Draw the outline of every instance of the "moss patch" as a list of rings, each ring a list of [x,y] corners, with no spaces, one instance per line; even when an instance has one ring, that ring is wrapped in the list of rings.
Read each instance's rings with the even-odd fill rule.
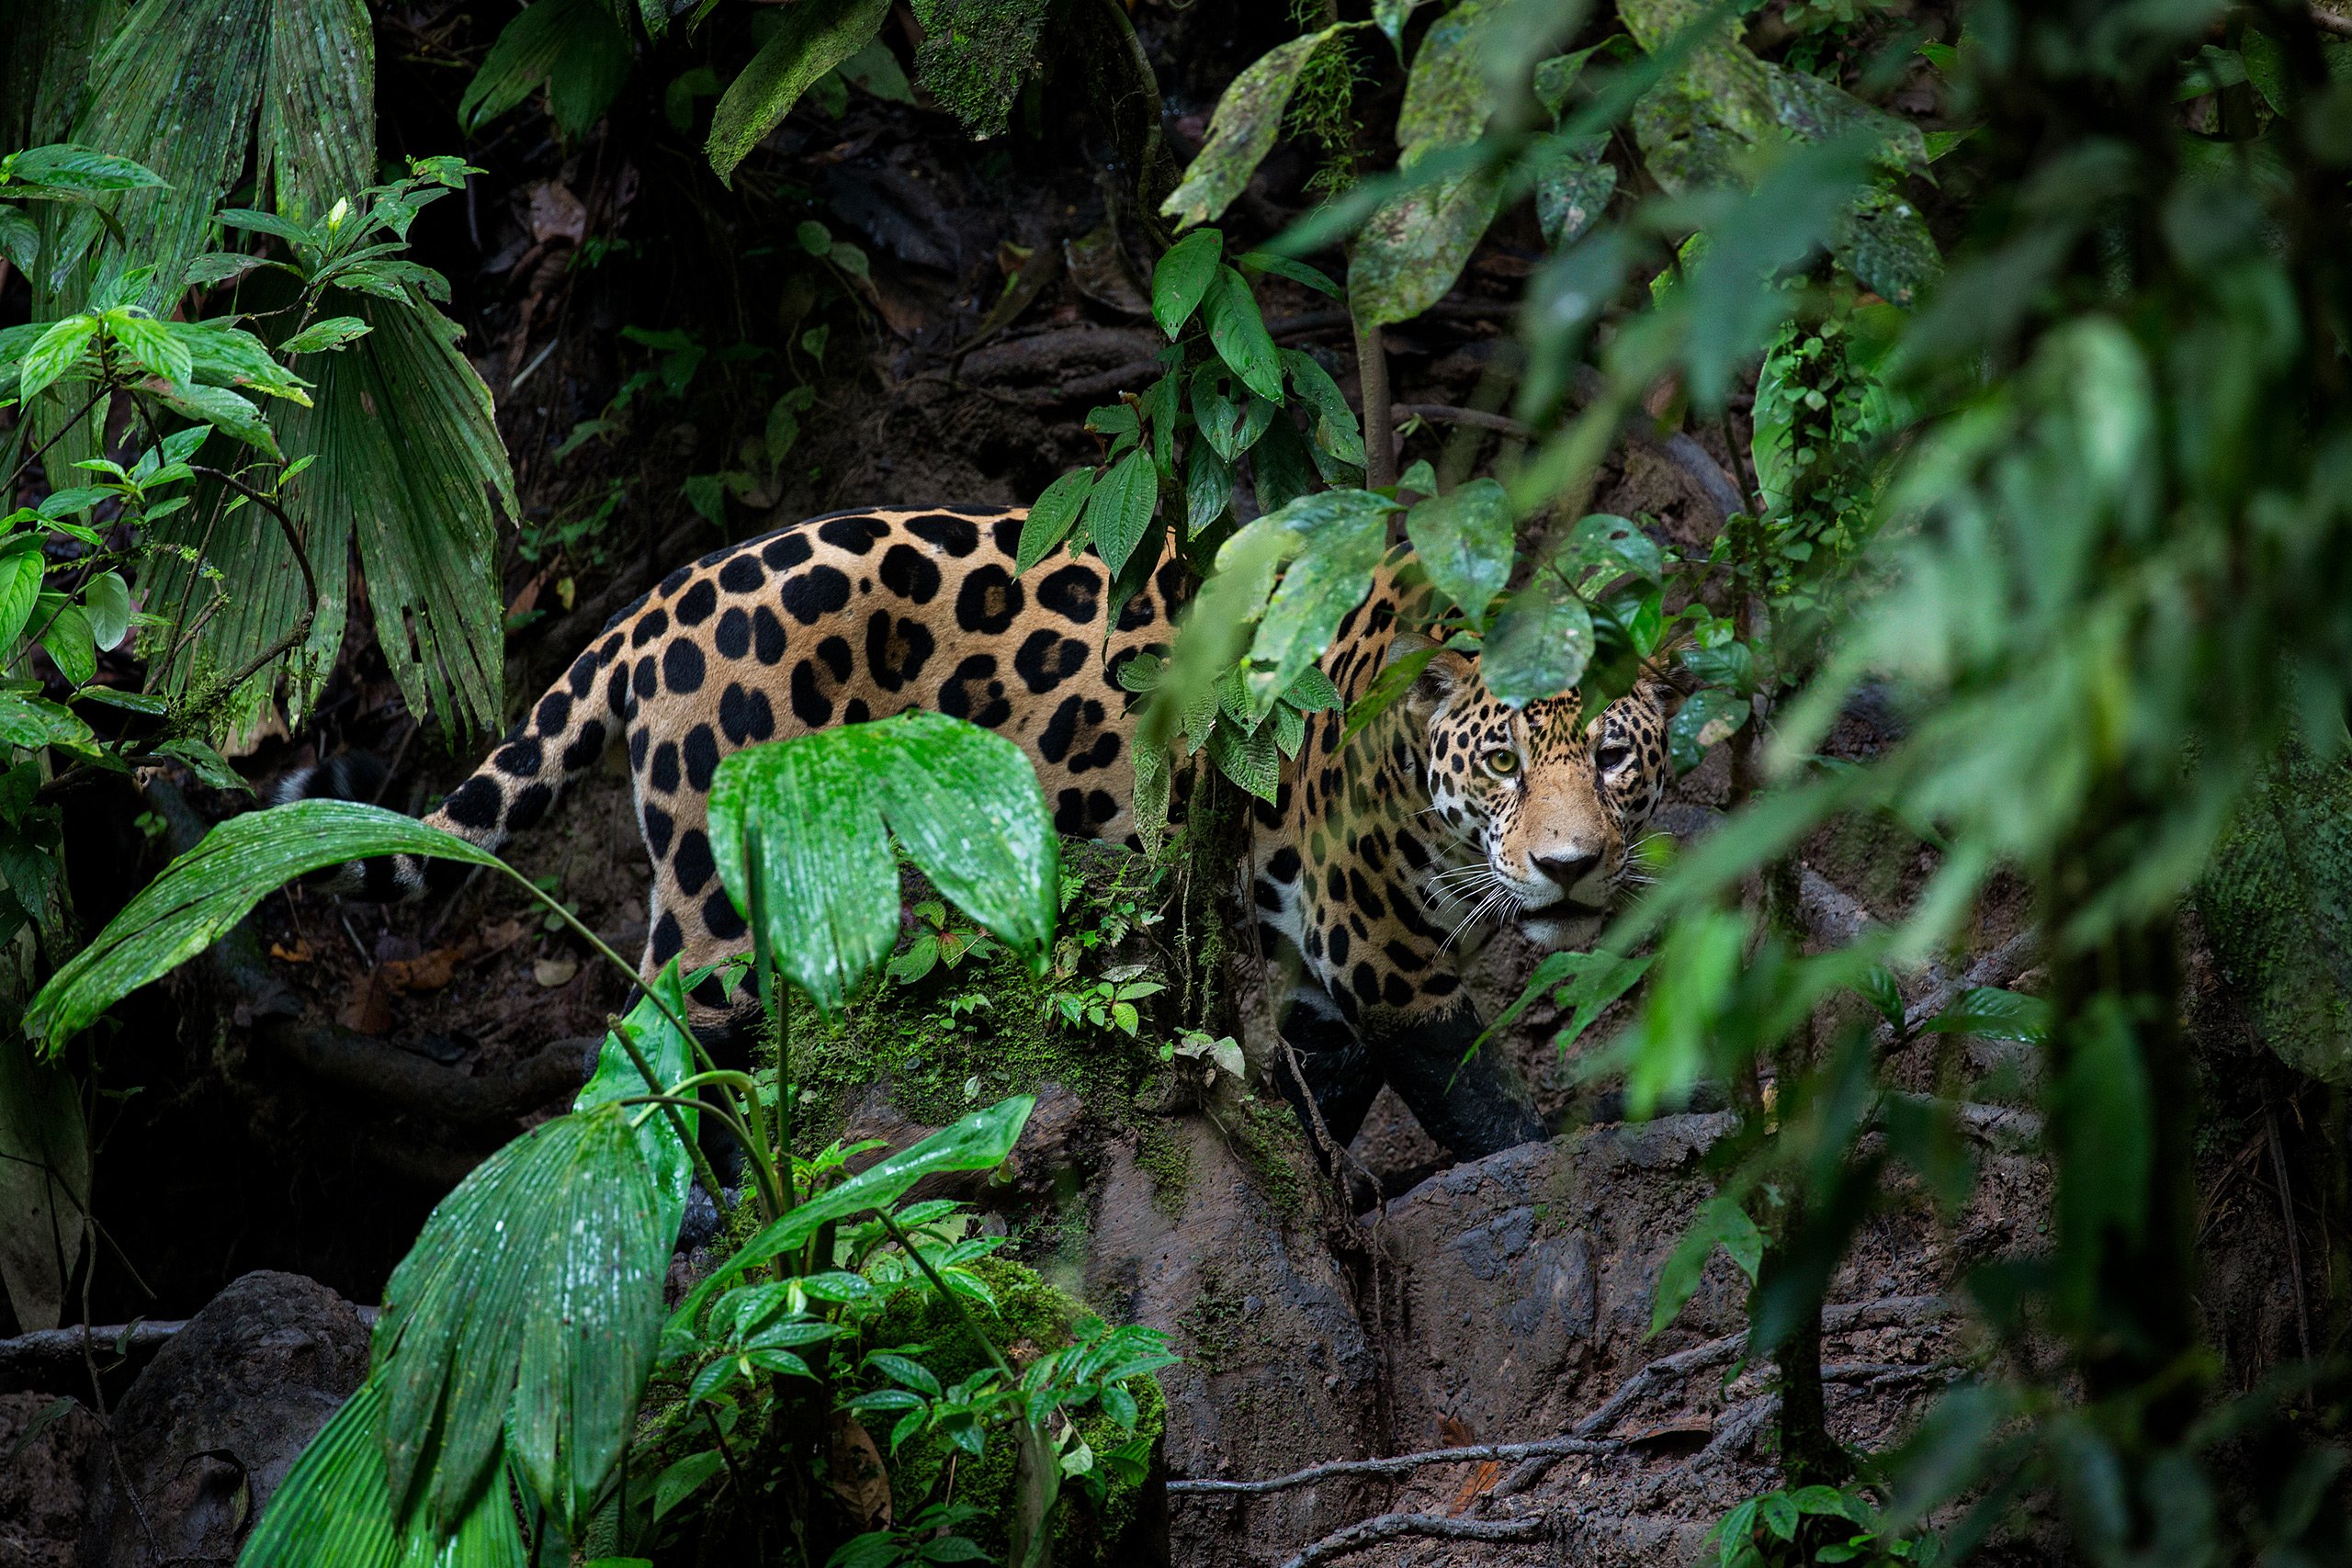
[[[933,1434],[910,1438],[893,1456],[888,1452],[890,1418],[876,1416],[866,1425],[890,1468],[895,1512],[900,1518],[952,1490],[955,1498],[978,1507],[985,1517],[972,1530],[978,1543],[1001,1558],[1007,1545],[1001,1524],[1013,1514],[1014,1446],[1005,1432],[995,1433],[978,1460],[955,1450]],[[969,1265],[988,1284],[999,1305],[995,1315],[975,1302],[967,1303],[989,1337],[1016,1367],[1070,1343],[1070,1328],[1088,1311],[1079,1302],[1017,1263],[991,1257]],[[927,1289],[902,1291],[865,1337],[867,1348],[924,1345],[923,1363],[946,1385],[960,1381],[989,1364],[984,1348],[950,1309]],[[1113,1482],[1099,1511],[1075,1483],[1065,1486],[1056,1512],[1054,1561],[1060,1565],[1114,1564],[1134,1560],[1124,1545],[1140,1517],[1140,1487]],[[1091,1410],[1076,1423],[1082,1438],[1098,1453],[1140,1437],[1158,1444],[1165,1429],[1166,1402],[1155,1380],[1142,1377],[1130,1384],[1138,1404],[1138,1425],[1131,1434]]]

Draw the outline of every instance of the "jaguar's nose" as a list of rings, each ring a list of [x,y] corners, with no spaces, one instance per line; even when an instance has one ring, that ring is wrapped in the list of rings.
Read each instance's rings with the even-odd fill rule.
[[[1534,857],[1534,865],[1565,893],[1570,891],[1600,867],[1602,856],[1597,853],[1587,853]]]

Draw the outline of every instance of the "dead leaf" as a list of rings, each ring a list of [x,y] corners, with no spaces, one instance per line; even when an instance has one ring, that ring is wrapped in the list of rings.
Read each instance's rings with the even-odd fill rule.
[[[1704,1417],[1687,1417],[1664,1423],[1645,1428],[1624,1438],[1629,1446],[1663,1448],[1671,1450],[1693,1449],[1702,1446],[1714,1433],[1713,1422]]]
[[[290,948],[274,941],[268,949],[270,956],[286,963],[300,964],[313,962],[313,956],[306,942],[298,940]]]
[[[1064,260],[1072,282],[1083,295],[1122,314],[1139,317],[1150,314],[1150,302],[1136,280],[1114,226],[1106,222],[1085,235],[1064,242]]]
[[[834,1412],[828,1445],[828,1465],[831,1489],[857,1530],[863,1531],[888,1526],[892,1521],[891,1484],[881,1457],[871,1438],[860,1423],[845,1411]]]
[[[533,976],[537,985],[544,988],[553,989],[570,983],[579,972],[578,961],[565,955],[537,960],[533,967]]]
[[[337,1015],[337,1022],[344,1028],[363,1035],[379,1036],[388,1032],[391,1021],[389,987],[383,983],[379,973],[371,973],[356,985]]]
[[[404,991],[425,991],[441,989],[450,984],[467,954],[459,948],[436,948],[414,959],[390,962],[379,965],[377,974],[383,983],[393,989]]]
[[[502,952],[520,942],[527,932],[522,920],[511,918],[495,924],[484,926],[479,933],[481,951],[487,955]]]
[[[1447,1507],[1449,1515],[1458,1516],[1473,1506],[1478,1499],[1496,1486],[1501,1477],[1502,1468],[1499,1461],[1490,1460],[1479,1463],[1463,1483]]]
[[[1458,1415],[1447,1414],[1440,1419],[1441,1446],[1449,1448],[1469,1446],[1476,1440],[1473,1431]]]
[[[528,200],[528,223],[533,239],[543,244],[561,238],[577,246],[584,237],[588,217],[583,203],[566,187],[556,181],[545,181],[532,187]]]

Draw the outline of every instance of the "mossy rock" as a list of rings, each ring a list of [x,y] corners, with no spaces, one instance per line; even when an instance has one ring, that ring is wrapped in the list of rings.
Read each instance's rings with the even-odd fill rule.
[[[888,1446],[893,1416],[886,1413],[865,1421],[890,1471],[895,1515],[903,1519],[941,1494],[951,1454],[956,1458],[953,1496],[979,1509],[984,1517],[969,1532],[983,1548],[1001,1560],[1007,1545],[1003,1524],[1012,1515],[1015,1449],[1008,1432],[994,1432],[978,1460],[955,1450],[934,1433],[911,1438],[891,1455]],[[997,1299],[997,1313],[968,1298],[964,1303],[1014,1367],[1070,1344],[1072,1325],[1093,1313],[1020,1263],[989,1257],[970,1264]],[[1054,1561],[1058,1568],[1129,1563],[1146,1555],[1132,1541],[1143,1520],[1143,1486],[1114,1481],[1099,1511],[1075,1483],[1065,1484],[1056,1512]],[[989,1364],[985,1349],[934,1292],[911,1289],[900,1292],[865,1338],[869,1348],[918,1344],[929,1347],[922,1359],[944,1384],[953,1384]],[[1165,1429],[1166,1403],[1155,1379],[1134,1380],[1139,1421],[1131,1434],[1091,1409],[1076,1422],[1082,1438],[1098,1453],[1141,1437],[1150,1439],[1156,1453]]]
[[[2247,796],[2213,854],[2198,892],[2199,906],[2215,956],[2227,978],[2246,996],[2253,1022],[2265,1043],[2289,1066],[2334,1083],[2352,1082],[2352,769],[2339,760],[2323,761],[2300,742],[2290,742]]]

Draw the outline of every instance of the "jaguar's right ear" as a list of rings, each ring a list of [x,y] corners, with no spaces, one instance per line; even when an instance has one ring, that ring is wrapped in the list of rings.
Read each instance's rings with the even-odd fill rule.
[[[1428,637],[1413,632],[1399,632],[1392,641],[1383,664],[1391,666],[1410,656],[1435,649],[1401,701],[1417,724],[1427,724],[1445,700],[1471,680],[1474,668],[1469,659],[1456,651],[1442,648]]]

